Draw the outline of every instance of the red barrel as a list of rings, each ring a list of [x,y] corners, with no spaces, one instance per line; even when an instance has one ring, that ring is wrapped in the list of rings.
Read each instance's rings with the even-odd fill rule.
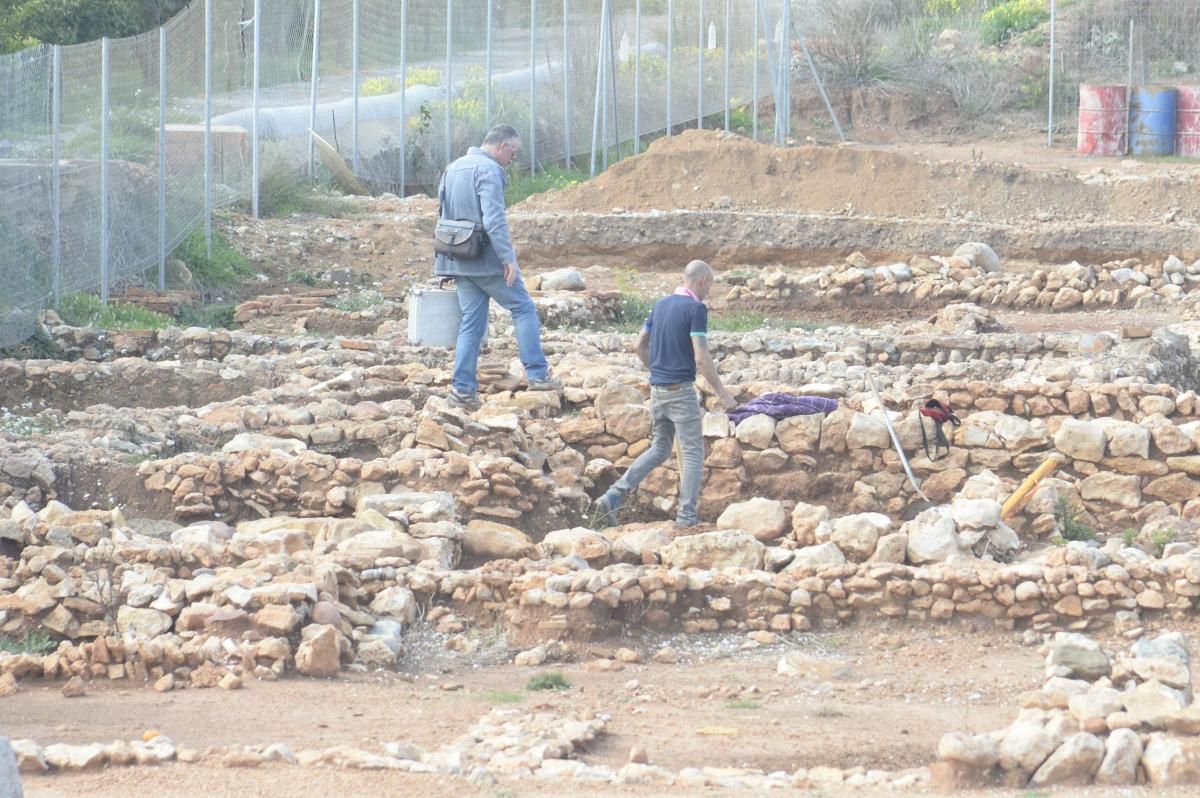
[[[1176,124],[1175,154],[1182,157],[1191,158],[1200,158],[1200,86],[1183,86],[1178,89],[1177,119]]]
[[[1127,151],[1128,115],[1126,86],[1120,85],[1099,86],[1080,85],[1080,94],[1077,151],[1084,155],[1122,157]]]

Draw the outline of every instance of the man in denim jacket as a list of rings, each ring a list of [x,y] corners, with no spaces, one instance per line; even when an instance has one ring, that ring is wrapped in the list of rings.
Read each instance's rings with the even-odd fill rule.
[[[440,254],[436,255],[435,276],[454,279],[462,315],[455,351],[455,363],[449,402],[473,411],[479,408],[477,367],[482,338],[486,332],[490,299],[494,299],[512,315],[520,358],[526,372],[530,390],[558,390],[562,383],[551,378],[540,340],[540,324],[532,299],[522,280],[508,226],[505,207],[506,169],[520,151],[521,141],[518,132],[510,125],[498,125],[488,132],[480,147],[471,147],[467,154],[450,164],[443,175],[438,190],[440,218],[450,220],[469,220],[483,225],[487,240],[478,259],[464,259]]]

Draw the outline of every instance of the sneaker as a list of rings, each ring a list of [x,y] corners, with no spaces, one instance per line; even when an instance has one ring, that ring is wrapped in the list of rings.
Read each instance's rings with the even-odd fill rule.
[[[477,411],[482,407],[482,403],[476,393],[462,393],[452,387],[446,399],[450,405],[465,409],[469,411]]]
[[[563,382],[548,376],[540,379],[528,379],[528,389],[531,391],[560,391],[563,387]]]
[[[620,504],[605,494],[592,502],[590,523],[591,527],[596,529],[618,526],[618,512]]]

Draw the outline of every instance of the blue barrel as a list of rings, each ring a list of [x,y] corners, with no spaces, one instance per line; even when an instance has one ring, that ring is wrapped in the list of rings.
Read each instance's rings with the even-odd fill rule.
[[[1134,89],[1130,98],[1129,109],[1129,137],[1131,153],[1135,155],[1153,155],[1166,156],[1174,153],[1178,90],[1174,88],[1155,88],[1142,87]]]

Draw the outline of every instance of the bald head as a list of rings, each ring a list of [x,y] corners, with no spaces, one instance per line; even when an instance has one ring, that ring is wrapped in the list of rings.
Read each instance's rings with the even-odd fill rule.
[[[701,260],[691,260],[684,269],[684,285],[704,301],[710,291],[714,280],[714,273],[710,265]]]

